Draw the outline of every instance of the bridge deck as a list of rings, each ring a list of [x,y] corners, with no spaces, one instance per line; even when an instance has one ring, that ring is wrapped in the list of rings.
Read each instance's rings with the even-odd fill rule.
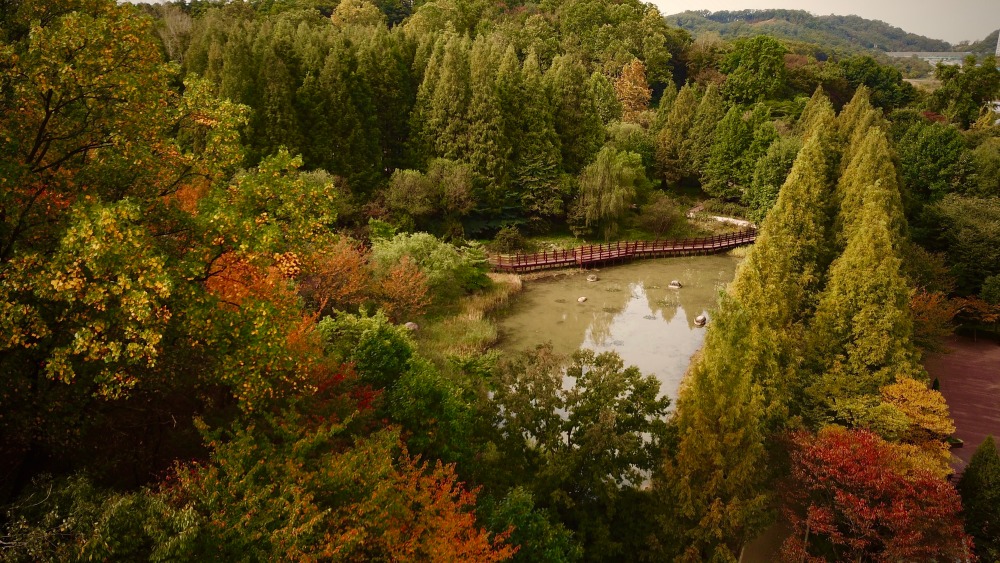
[[[582,267],[603,263],[641,258],[663,257],[718,253],[740,246],[753,243],[756,238],[756,229],[751,228],[739,232],[717,236],[679,240],[620,242],[610,244],[581,246],[573,249],[530,254],[492,255],[489,259],[492,268],[498,271],[518,273],[547,269]]]

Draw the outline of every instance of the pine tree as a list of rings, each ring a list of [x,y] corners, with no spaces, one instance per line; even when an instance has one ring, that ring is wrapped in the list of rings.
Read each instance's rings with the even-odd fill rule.
[[[443,33],[433,43],[429,41],[422,43],[423,48],[429,52],[427,62],[422,71],[422,80],[418,88],[413,109],[410,115],[409,126],[410,136],[407,148],[408,162],[417,167],[423,168],[434,155],[434,137],[430,135],[431,108],[434,94],[440,78],[445,46],[451,36]],[[414,62],[415,66],[419,64],[421,51],[418,47],[418,55]]]
[[[858,148],[852,151],[853,155],[838,183],[837,192],[840,205],[835,225],[835,230],[839,246],[844,247],[865,216],[865,206],[872,205],[880,207],[880,216],[884,217],[893,239],[893,247],[900,251],[906,239],[907,227],[900,194],[897,169],[894,165],[892,149],[884,131],[879,126],[868,129]]]
[[[654,133],[658,133],[666,123],[667,119],[679,92],[673,81],[669,81],[666,85],[657,104],[656,115],[652,128]]]
[[[471,45],[468,38],[455,35],[450,38],[444,48],[438,79],[431,98],[427,122],[423,133],[433,148],[433,156],[462,161],[471,150],[468,133],[469,123],[467,115],[471,96],[469,58]]]
[[[664,179],[669,184],[676,183],[685,177],[693,174],[695,170],[691,166],[691,156],[684,149],[691,145],[687,142],[691,128],[694,123],[698,103],[696,97],[694,85],[686,84],[679,92],[668,114],[664,125],[657,137],[656,155],[657,167]]]
[[[902,263],[888,217],[876,202],[868,202],[865,207],[843,253],[831,266],[828,284],[821,297],[815,316],[809,326],[807,364],[818,377],[808,389],[806,401],[810,419],[818,425],[833,421],[853,425],[865,397],[878,395],[880,389],[902,377],[922,380],[926,377],[920,365],[917,351],[912,342],[913,326],[909,308],[910,290],[901,269]]]
[[[560,139],[563,168],[567,173],[574,174],[579,173],[594,157],[604,142],[605,131],[597,110],[597,106],[588,88],[586,69],[582,63],[569,55],[556,57],[545,75],[545,81],[552,96],[555,129]]]
[[[803,144],[798,138],[792,136],[779,139],[772,143],[763,157],[758,160],[754,169],[753,179],[745,197],[744,202],[750,210],[748,218],[758,224],[762,222],[776,201],[781,187],[787,179],[799,151]]]
[[[816,87],[816,89],[804,108],[796,124],[796,130],[800,135],[804,136],[814,129],[817,120],[829,112],[833,112],[833,106],[826,94],[821,85]]]
[[[974,453],[957,486],[962,498],[963,512],[967,532],[974,537],[976,555],[983,561],[1000,561],[1000,457],[993,436],[987,436]]]
[[[703,171],[703,189],[712,196],[734,200],[742,197],[752,182],[754,168],[758,160],[763,157],[771,143],[777,138],[777,131],[770,121],[767,109],[762,105],[757,105],[747,114],[741,106],[733,106],[716,128],[714,142],[707,162]]]
[[[710,327],[702,354],[689,371],[679,398],[676,417],[679,442],[674,458],[666,461],[662,480],[653,483],[670,511],[662,526],[684,530],[685,551],[680,559],[686,561],[736,561],[742,546],[758,534],[769,520],[768,467],[763,391],[747,365],[761,363],[754,356],[768,353],[769,343],[752,340],[746,328],[750,321],[748,309],[724,295]]]
[[[889,127],[881,111],[870,103],[870,90],[862,85],[857,90],[853,98],[843,109],[837,120],[837,126],[844,149],[840,164],[841,173],[852,160],[856,151],[860,150],[864,138],[872,127],[878,127],[888,131]]]

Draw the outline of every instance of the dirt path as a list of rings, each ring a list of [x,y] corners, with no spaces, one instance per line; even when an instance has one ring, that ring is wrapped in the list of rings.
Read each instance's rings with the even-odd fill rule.
[[[964,446],[951,450],[959,459],[954,461],[956,470],[961,471],[968,462],[977,447],[988,434],[1000,439],[1000,344],[981,338],[976,342],[972,338],[955,336],[946,345],[951,349],[951,353],[930,355],[924,363],[931,377],[939,379],[940,389],[948,403],[957,428],[956,436],[964,441]]]

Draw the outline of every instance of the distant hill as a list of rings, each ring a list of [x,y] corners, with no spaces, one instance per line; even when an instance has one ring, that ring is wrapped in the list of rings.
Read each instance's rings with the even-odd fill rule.
[[[980,55],[986,55],[995,54],[997,45],[998,37],[1000,34],[1000,29],[990,34],[983,40],[967,45],[960,45],[956,47],[958,50],[971,52]]]
[[[818,16],[799,10],[768,9],[764,10],[721,11],[690,11],[665,17],[668,23],[686,29],[696,36],[706,32],[715,32],[727,39],[765,34],[787,40],[818,44],[831,52],[854,53],[869,51],[951,51],[953,47],[948,42],[910,33],[881,21],[867,19],[856,16]],[[996,33],[993,37],[995,49]]]

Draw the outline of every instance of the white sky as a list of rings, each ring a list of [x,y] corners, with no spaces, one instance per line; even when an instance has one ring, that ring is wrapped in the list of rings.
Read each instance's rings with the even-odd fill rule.
[[[978,41],[1000,27],[1000,0],[838,0],[822,2],[818,0],[646,0],[654,2],[665,16],[689,10],[708,10],[712,11],[769,8],[798,9],[805,10],[817,15],[856,15],[869,19],[881,20],[910,32],[955,43],[965,40]]]

